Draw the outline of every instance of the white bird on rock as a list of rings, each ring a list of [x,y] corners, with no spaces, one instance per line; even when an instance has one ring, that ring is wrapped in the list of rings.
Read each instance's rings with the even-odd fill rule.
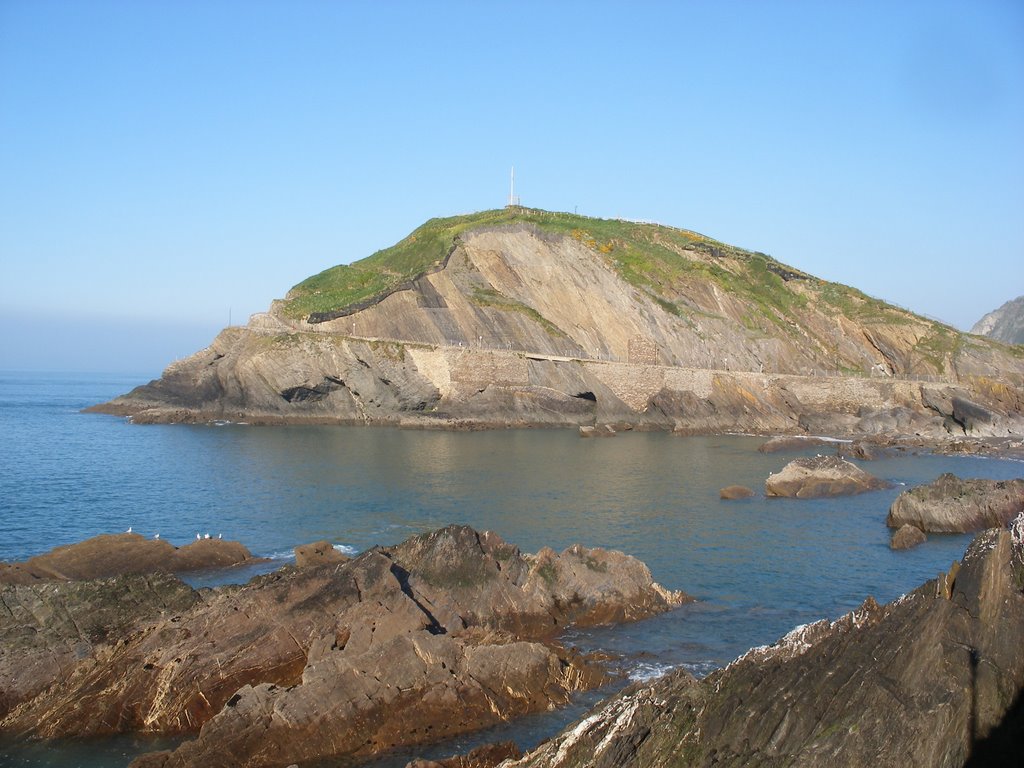
[[[210,539],[211,537],[212,536],[208,533],[206,533],[204,537],[206,539]]]
[[[154,539],[158,539],[160,538],[160,534],[158,533],[157,532],[154,536]]]
[[[198,540],[202,539],[201,538],[200,532],[199,534],[197,531],[196,538]]]
[[[126,533],[130,533],[129,534],[133,532],[132,527],[131,525],[127,530]]]

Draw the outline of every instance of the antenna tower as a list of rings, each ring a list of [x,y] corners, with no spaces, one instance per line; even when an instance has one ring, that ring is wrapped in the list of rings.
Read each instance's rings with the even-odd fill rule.
[[[514,165],[511,170],[511,177],[510,192],[508,202],[508,207],[516,207],[520,205],[519,198],[515,195],[514,184],[515,180],[514,173]]]

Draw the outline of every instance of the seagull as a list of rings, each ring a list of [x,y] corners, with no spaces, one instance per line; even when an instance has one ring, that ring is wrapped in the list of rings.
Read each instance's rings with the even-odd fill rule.
[[[222,539],[222,534],[220,533],[218,533],[217,539]]]
[[[157,532],[154,536],[154,539],[158,539],[160,538],[160,534],[158,533]]]
[[[131,526],[127,529],[126,533],[132,533],[132,526]]]
[[[201,535],[197,532],[196,537],[197,540],[199,540],[201,539]]]
[[[204,538],[206,539],[210,539],[211,537],[212,536],[208,533],[206,533]]]

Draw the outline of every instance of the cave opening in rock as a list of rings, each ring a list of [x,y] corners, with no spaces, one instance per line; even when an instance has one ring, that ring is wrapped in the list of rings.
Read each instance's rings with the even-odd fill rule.
[[[575,398],[586,400],[596,403],[597,401],[596,395],[591,391],[584,391],[574,395]]]

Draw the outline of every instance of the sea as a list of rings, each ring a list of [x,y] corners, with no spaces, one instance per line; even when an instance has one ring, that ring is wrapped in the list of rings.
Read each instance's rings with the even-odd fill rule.
[[[870,596],[885,603],[949,568],[970,543],[969,535],[931,535],[925,544],[905,552],[892,552],[884,518],[898,492],[949,471],[963,477],[1011,478],[1024,476],[1024,463],[994,458],[903,455],[862,463],[866,470],[895,484],[893,488],[845,498],[810,500],[766,499],[720,501],[719,489],[737,483],[761,491],[766,477],[797,456],[834,452],[830,445],[771,455],[758,452],[763,437],[743,435],[680,437],[662,433],[625,432],[609,439],[583,439],[568,429],[444,432],[379,427],[207,425],[134,425],[124,418],[81,412],[145,382],[145,376],[0,372],[0,560],[15,561],[102,533],[135,532],[183,545],[206,534],[240,541],[268,561],[257,566],[189,576],[196,587],[239,582],[292,561],[294,546],[326,538],[348,555],[457,522],[496,532],[525,551],[583,545],[621,550],[646,562],[658,583],[692,594],[698,601],[654,619],[612,627],[572,631],[564,639],[573,646],[610,653],[623,681],[649,679],[681,666],[702,677],[755,646],[772,643],[795,626],[848,613]],[[128,736],[110,739],[33,743],[0,742],[0,766],[118,768],[142,752],[174,745],[174,741]],[[490,741],[512,739],[525,749],[554,734],[611,690],[583,694],[569,706],[451,742],[361,763],[376,768],[400,768],[415,755],[438,758]]]

